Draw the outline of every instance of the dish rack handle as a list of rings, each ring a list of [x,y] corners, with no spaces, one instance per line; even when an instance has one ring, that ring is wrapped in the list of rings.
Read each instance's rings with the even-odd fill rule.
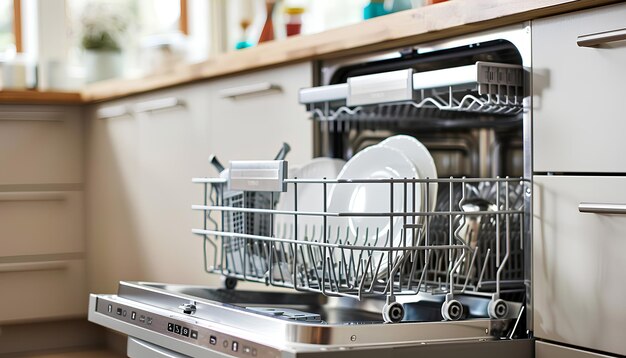
[[[266,160],[264,161],[230,161],[230,167],[228,179],[228,184],[229,190],[236,191],[277,192],[283,192],[287,191],[287,184],[286,182],[288,170],[288,162],[284,160]]]

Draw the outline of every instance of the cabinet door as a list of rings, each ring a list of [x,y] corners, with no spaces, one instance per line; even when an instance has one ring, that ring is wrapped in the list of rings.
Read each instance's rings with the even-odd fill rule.
[[[83,260],[61,260],[57,261],[9,262],[0,262],[0,285],[2,293],[0,295],[0,324],[29,320],[36,320],[56,318],[85,317],[87,313],[88,293],[86,289],[86,280]]]
[[[19,106],[0,106],[0,142],[2,146],[0,153],[0,184],[44,184],[77,183],[82,182],[82,121],[80,117],[80,109],[75,107]]]
[[[624,117],[624,82],[626,78],[626,42],[623,37],[626,26],[626,3],[533,21],[532,30],[533,82],[533,118],[534,172],[585,172],[592,173],[615,172],[626,173],[626,163],[621,154],[626,152],[626,121]],[[595,35],[602,43],[594,48],[577,45],[578,36]]]
[[[78,253],[84,251],[83,214],[83,197],[82,192],[53,192],[42,191],[38,192],[0,192],[0,257],[72,253]]]
[[[191,210],[191,205],[202,201],[201,187],[190,182],[193,177],[210,175],[208,128],[210,124],[209,111],[210,94],[206,84],[196,84],[134,97],[101,105],[91,109],[88,130],[89,159],[87,188],[90,290],[98,293],[115,292],[119,280],[139,280],[196,284],[209,284],[212,278],[203,271],[202,240],[191,234],[191,228],[201,223],[201,215]],[[111,114],[103,119],[98,119],[98,113]]]
[[[534,332],[537,337],[615,354],[626,355],[626,341],[624,337],[624,323],[626,319],[626,288],[624,276],[626,272],[626,177],[534,176],[533,223],[533,292]]]
[[[210,135],[212,149],[225,166],[229,160],[248,160],[273,159],[283,142],[287,142],[293,149],[286,159],[292,164],[302,164],[312,157],[312,123],[309,119],[304,106],[298,103],[298,89],[312,85],[312,70],[310,62],[251,73],[213,82],[212,125]]]

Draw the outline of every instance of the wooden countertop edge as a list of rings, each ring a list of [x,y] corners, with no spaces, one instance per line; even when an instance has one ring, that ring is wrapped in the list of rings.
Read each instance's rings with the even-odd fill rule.
[[[57,105],[77,105],[84,104],[85,102],[80,92],[64,92],[48,91],[26,90],[0,90],[0,104],[39,104],[46,105],[44,104]]]
[[[106,81],[86,86],[78,95],[80,99],[77,103],[90,103],[110,100],[213,78],[278,66],[284,64],[357,54],[428,42],[490,29],[563,13],[619,2],[618,0],[456,0],[375,18],[361,23],[314,34],[296,37],[263,44],[252,48],[225,53],[197,64],[179,66],[173,73],[134,79]],[[63,103],[63,97],[46,97],[47,92],[39,92],[38,96],[52,103]],[[0,91],[0,103],[6,103],[11,96]],[[67,103],[73,103],[76,94],[67,94]],[[14,97],[28,104],[27,95]]]

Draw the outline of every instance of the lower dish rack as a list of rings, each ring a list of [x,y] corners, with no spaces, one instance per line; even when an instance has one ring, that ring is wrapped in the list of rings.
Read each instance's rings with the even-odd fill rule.
[[[526,197],[531,189],[527,179],[506,177],[489,179],[459,178],[433,179],[358,179],[346,180],[278,178],[283,192],[255,190],[235,190],[229,178],[194,178],[193,182],[204,186],[203,204],[191,208],[203,212],[203,227],[191,231],[204,239],[205,271],[221,275],[233,282],[243,280],[334,296],[361,298],[376,296],[387,298],[382,314],[386,322],[400,322],[405,312],[397,297],[424,294],[444,296],[441,311],[444,320],[464,319],[463,305],[458,300],[458,296],[476,296],[489,299],[488,314],[491,318],[502,318],[510,314],[509,307],[524,298],[524,237],[528,234]],[[375,212],[348,211],[330,211],[328,204],[334,191],[343,186],[378,188],[382,194],[389,193],[389,201],[380,203],[380,209]],[[303,206],[300,190],[305,186],[310,190],[319,190],[320,206],[316,211],[297,209]],[[293,200],[288,210],[275,206],[281,194],[283,200]]]

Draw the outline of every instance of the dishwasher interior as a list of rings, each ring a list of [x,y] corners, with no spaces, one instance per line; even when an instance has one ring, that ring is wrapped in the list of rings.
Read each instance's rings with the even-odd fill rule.
[[[117,295],[91,295],[90,320],[130,335],[129,356],[149,355],[156,350],[190,356],[209,356],[215,352],[235,356],[270,357],[325,354],[379,354],[386,348],[407,356],[419,352],[449,356],[486,357],[506,354],[513,357],[532,357],[530,301],[530,161],[529,26],[525,24],[455,40],[318,63],[317,86],[300,90],[299,101],[308,109],[314,130],[315,156],[349,162],[392,138],[420,141],[432,157],[437,174],[421,177],[416,170],[385,177],[398,171],[391,157],[371,155],[369,167],[380,167],[385,175],[367,175],[367,161],[363,177],[298,177],[288,161],[288,145],[281,149],[275,160],[231,162],[226,169],[214,158],[213,163],[222,170],[219,178],[193,178],[193,183],[204,188],[202,202],[191,207],[201,215],[200,226],[191,230],[203,242],[205,272],[222,275],[223,288],[212,288],[139,282],[121,282]],[[237,290],[238,280],[284,289],[276,292]],[[362,202],[366,189],[373,205]],[[398,154],[386,149],[379,153]]]

